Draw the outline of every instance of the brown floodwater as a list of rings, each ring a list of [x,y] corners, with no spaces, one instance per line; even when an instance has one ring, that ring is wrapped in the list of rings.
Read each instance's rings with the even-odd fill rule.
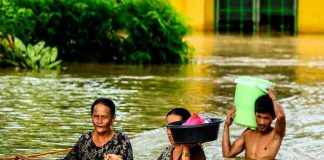
[[[64,64],[68,69],[59,73],[54,71],[38,73],[26,72],[17,72],[12,69],[0,69],[0,157],[12,156],[18,153],[27,154],[51,151],[71,147],[82,133],[92,128],[89,112],[90,105],[98,97],[108,97],[113,99],[117,107],[117,120],[113,127],[125,133],[131,138],[135,159],[143,160],[148,159],[155,159],[168,143],[164,127],[165,114],[173,107],[183,107],[207,117],[225,118],[233,103],[235,87],[234,78],[244,75],[253,76],[269,80],[276,83],[279,101],[283,105],[287,119],[287,127],[286,134],[277,157],[279,159],[323,159],[324,133],[324,36],[320,35],[279,36],[259,35],[225,35],[198,33],[186,38],[196,49],[191,63],[184,65],[152,65],[144,66],[101,64]],[[221,159],[221,149],[222,123],[219,134],[219,140],[203,144],[208,159]],[[240,135],[244,128],[234,124],[231,129],[231,139],[235,139]],[[43,160],[63,157],[65,153],[43,156]]]

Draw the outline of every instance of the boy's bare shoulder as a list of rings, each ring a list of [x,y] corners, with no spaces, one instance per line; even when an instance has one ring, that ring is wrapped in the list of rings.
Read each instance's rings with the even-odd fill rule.
[[[246,130],[242,133],[244,137],[250,137],[255,136],[260,134],[260,132],[256,130],[253,130],[249,128],[246,128],[248,129],[244,129]]]
[[[254,132],[256,132],[256,130],[253,130],[249,128],[246,128],[243,133],[246,134],[250,134]]]

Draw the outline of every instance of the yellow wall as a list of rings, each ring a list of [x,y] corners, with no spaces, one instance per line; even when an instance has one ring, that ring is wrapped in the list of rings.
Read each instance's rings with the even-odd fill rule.
[[[204,5],[205,11],[204,15],[205,13],[204,26],[204,30],[206,30],[213,31],[214,29],[214,7],[215,9],[214,1],[216,0],[204,0],[205,4]]]
[[[188,19],[189,26],[197,30],[213,30],[213,25],[214,19],[213,21],[214,9],[214,0],[170,0],[171,4],[182,14]]]
[[[324,0],[298,0],[298,16],[297,14],[298,20],[298,29],[299,33],[324,33],[324,8],[323,10],[324,4]]]
[[[189,22],[188,21],[189,26],[197,30],[208,30],[212,31],[214,26],[214,0],[170,0],[171,4],[182,14],[187,18],[188,18]],[[323,8],[324,4],[324,0],[298,0],[298,6],[297,4],[298,9],[297,13],[298,31],[300,33],[324,33],[324,10]]]

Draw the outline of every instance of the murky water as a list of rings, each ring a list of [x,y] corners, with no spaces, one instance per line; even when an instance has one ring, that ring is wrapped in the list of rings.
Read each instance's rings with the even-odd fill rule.
[[[324,133],[324,36],[301,36],[293,37],[279,36],[275,37],[265,36],[236,36],[228,35],[196,34],[186,39],[196,47],[196,53],[192,64],[184,65],[159,65],[141,66],[119,65],[81,64],[67,64],[68,70],[57,73],[38,73],[16,72],[11,69],[0,69],[0,157],[14,155],[18,153],[27,154],[50,151],[71,147],[82,133],[92,128],[89,113],[90,104],[98,97],[109,97],[115,101],[117,106],[117,120],[113,127],[128,134],[132,142],[135,159],[143,160],[148,159],[155,159],[168,142],[164,129],[164,122],[165,114],[173,107],[180,106],[208,117],[216,117],[224,119],[233,102],[235,86],[233,82],[235,77],[243,75],[255,76],[275,82],[280,101],[284,107],[287,118],[287,132],[277,158],[282,159],[323,159]],[[222,126],[218,140],[203,144],[208,159],[221,159],[221,146]],[[233,124],[232,139],[237,138],[244,129]],[[57,158],[61,157],[66,153],[44,156],[43,159]]]

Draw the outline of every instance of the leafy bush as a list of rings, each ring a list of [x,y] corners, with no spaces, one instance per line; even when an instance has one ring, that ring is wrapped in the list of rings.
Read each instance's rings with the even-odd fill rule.
[[[141,0],[130,0],[128,1],[122,1],[120,8],[120,14],[124,16],[119,17],[122,25],[127,32],[127,37],[123,45],[128,62],[145,63],[153,62],[154,63],[183,63],[188,61],[189,46],[183,41],[183,37],[191,31],[185,26],[183,19],[166,0],[145,1]]]
[[[17,25],[13,23],[6,24],[7,30],[11,30],[14,35],[21,38],[25,43],[35,43],[44,40],[49,45],[58,47],[60,52],[60,57],[66,60],[73,61],[92,61],[106,59],[109,61],[118,51],[120,41],[114,33],[113,19],[116,19],[114,8],[115,3],[113,1],[101,0],[71,0],[67,1],[61,0],[16,0],[11,2],[14,6],[18,6],[22,11],[32,11],[29,15],[26,26],[30,26],[31,31],[20,31],[21,25]],[[26,18],[18,14],[15,16],[19,17]]]
[[[2,64],[4,59],[3,59],[6,48],[4,44],[3,45],[2,34],[0,31],[0,67]]]
[[[47,69],[60,68],[61,62],[61,60],[56,60],[57,58],[58,53],[57,48],[55,48],[45,47],[45,42],[43,41],[40,42],[35,45],[28,44],[26,48],[25,44],[20,40],[21,39],[15,38],[14,43],[14,47],[12,51],[8,55],[5,59],[6,62],[20,68],[31,69],[36,70]]]
[[[5,57],[11,50],[11,49],[8,39],[4,37],[3,33],[0,30],[0,67],[2,66],[6,66],[5,63]]]
[[[32,9],[25,8],[21,8],[13,3],[16,0],[0,0],[0,31],[3,32],[3,35],[12,34],[16,35],[14,36],[22,37],[24,42],[30,42],[30,41],[36,33],[35,28],[36,24],[35,19],[34,21],[35,16],[32,10]]]
[[[123,0],[119,3],[114,0],[10,0],[0,0],[0,29],[6,34],[12,34],[17,37],[21,38],[23,42],[35,44],[40,41],[45,41],[48,45],[57,47],[59,51],[59,58],[69,61],[111,62],[124,63],[183,63],[188,61],[190,48],[183,40],[183,36],[189,32],[189,29],[185,27],[183,20],[174,10],[167,0],[156,0],[152,1],[138,0]]]

